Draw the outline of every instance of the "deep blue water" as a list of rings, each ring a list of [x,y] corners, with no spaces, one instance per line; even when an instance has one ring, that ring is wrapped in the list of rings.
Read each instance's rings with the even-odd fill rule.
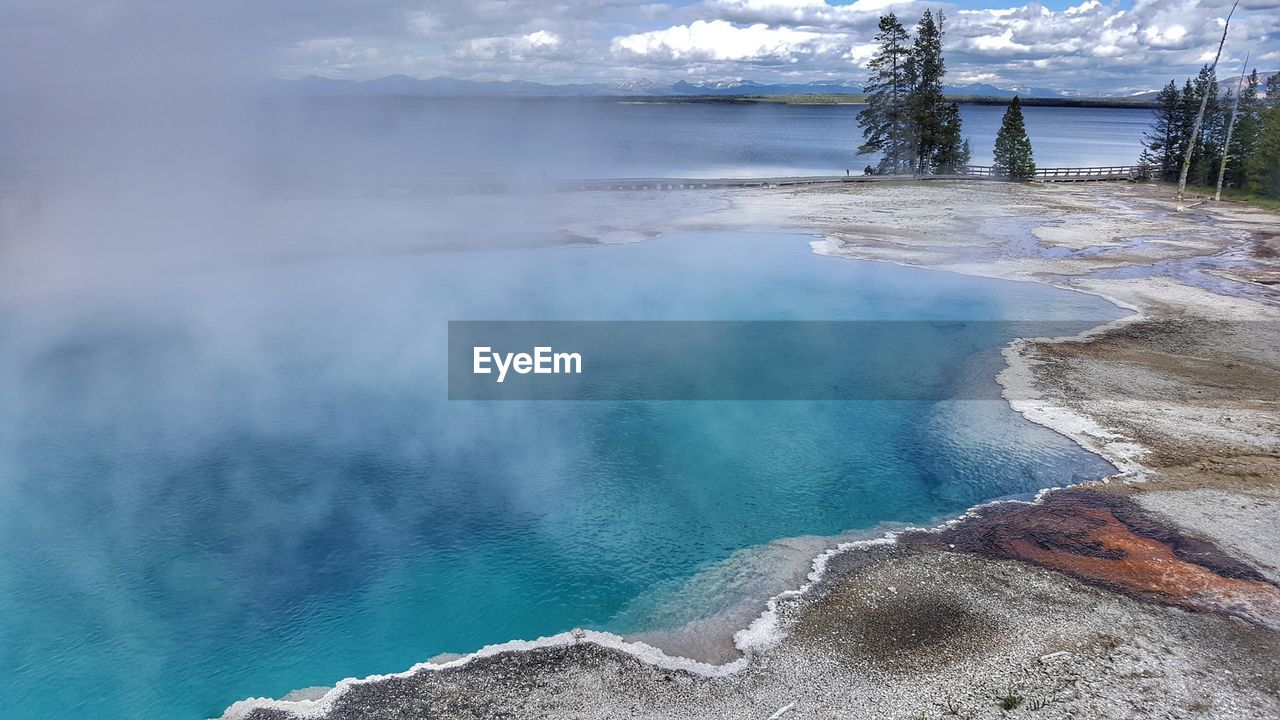
[[[410,181],[467,178],[533,181],[544,179],[640,177],[731,177],[841,174],[875,164],[876,157],[855,154],[863,139],[856,119],[861,105],[809,105],[628,102],[614,99],[466,99],[383,97],[320,97],[265,100],[225,110],[231,118],[192,118],[167,124],[164,128],[96,125],[70,138],[22,124],[8,125],[0,112],[0,180],[106,175],[113,187],[163,179],[159,191],[203,186],[226,196],[244,188],[273,190],[303,186],[336,186],[345,190],[379,190]],[[1036,161],[1042,167],[1126,165],[1136,163],[1154,114],[1148,109],[1026,107],[1024,114]],[[989,164],[1004,106],[962,105],[963,135],[971,142],[973,164]]]
[[[584,626],[630,633],[717,611],[713,592],[706,607],[663,608],[683,581],[752,546],[802,534],[831,535],[888,521],[928,522],[985,500],[1103,475],[1110,467],[1055,433],[1022,420],[1000,401],[478,403],[445,401],[443,346],[447,319],[1111,319],[1120,311],[1100,299],[1043,286],[814,256],[801,236],[685,235],[636,244],[574,249],[360,256],[243,267],[11,300],[0,309],[0,677],[0,707],[8,720],[64,716],[173,719],[212,716],[236,700],[403,668],[434,655]],[[943,354],[929,360],[979,383],[993,383],[993,360]]]
[[[606,177],[722,177],[843,174],[847,168],[857,173],[876,158],[855,155],[862,138],[855,119],[862,106],[792,106],[777,104],[642,103],[595,100],[529,100],[338,97],[272,103],[259,108],[257,129],[265,139],[261,153],[277,175],[296,179],[339,178],[357,183],[363,177],[415,179],[439,177],[565,178]],[[1146,109],[1026,107],[1024,114],[1036,161],[1042,167],[1135,165],[1154,114]],[[962,105],[963,134],[971,142],[973,164],[991,164],[995,136],[1006,108],[1001,106]]]

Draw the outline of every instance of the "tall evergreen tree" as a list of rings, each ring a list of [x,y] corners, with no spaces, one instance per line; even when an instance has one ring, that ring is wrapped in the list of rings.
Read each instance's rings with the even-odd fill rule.
[[[911,50],[909,76],[912,83],[909,102],[915,153],[915,172],[923,174],[931,170],[933,153],[940,135],[939,110],[944,103],[942,91],[942,78],[945,71],[942,55],[942,41],[941,14],[936,22],[931,10],[926,10],[917,26],[915,39]]]
[[[1034,176],[1036,169],[1030,140],[1026,132],[1020,97],[1015,95],[1005,113],[995,141],[994,156],[994,164],[997,174],[1012,179],[1028,179]]]
[[[1161,179],[1171,181],[1177,179],[1185,149],[1185,141],[1188,131],[1183,110],[1182,98],[1174,81],[1170,81],[1157,95],[1158,106],[1152,128],[1144,136],[1144,149],[1139,162],[1151,165]]]
[[[1205,186],[1214,186],[1226,144],[1227,125],[1234,100],[1235,90],[1230,88],[1222,92],[1215,73],[1211,70],[1205,79],[1203,91],[1209,93],[1206,114],[1203,124],[1199,141],[1203,149],[1201,166],[1198,170],[1198,182]]]
[[[1253,192],[1275,198],[1280,198],[1280,89],[1273,93],[1269,85],[1267,102],[1268,106],[1259,113],[1260,121],[1259,135],[1252,154],[1246,163],[1247,189]]]
[[[911,137],[909,98],[911,87],[911,77],[909,36],[893,12],[880,18],[879,31],[875,37],[879,48],[868,65],[872,74],[866,86],[868,106],[859,113],[858,122],[864,133],[864,142],[858,149],[858,154],[883,153],[876,170],[881,173],[909,172],[913,167],[914,149]]]
[[[1258,112],[1259,132],[1253,151],[1246,163],[1246,186],[1249,191],[1280,199],[1280,73],[1275,73],[1268,79],[1263,106]]]
[[[1227,143],[1230,118],[1236,94],[1234,89],[1228,88],[1223,92],[1217,95],[1215,112],[1212,117],[1207,117],[1202,137],[1205,144],[1206,161],[1200,170],[1204,178],[1203,184],[1210,187],[1215,185],[1217,177],[1221,170]],[[1220,87],[1215,84],[1215,91]]]
[[[958,104],[952,101],[943,105],[939,112],[938,128],[936,138],[936,143],[931,156],[932,171],[943,174],[950,173],[970,163],[971,155],[968,141],[961,137],[961,121]]]
[[[1202,102],[1205,108],[1204,118],[1192,152],[1187,176],[1192,182],[1211,185],[1216,179],[1225,152],[1226,164],[1223,186],[1247,188],[1258,193],[1274,192],[1274,184],[1280,180],[1280,171],[1271,169],[1278,162],[1275,155],[1277,138],[1269,133],[1273,132],[1272,124],[1280,123],[1280,115],[1271,120],[1268,108],[1280,108],[1280,73],[1267,80],[1265,97],[1258,97],[1262,81],[1256,70],[1245,77],[1239,93],[1239,106],[1234,128],[1231,124],[1233,91],[1220,96],[1213,68],[1205,64],[1194,80],[1188,79],[1180,92],[1172,81],[1157,94],[1159,105],[1152,127],[1145,135],[1141,161],[1153,165],[1163,180],[1177,179],[1192,139],[1191,134]]]
[[[1259,79],[1256,69],[1246,79],[1239,97],[1239,104],[1234,129],[1230,129],[1230,139],[1225,177],[1226,185],[1233,187],[1244,187],[1246,180],[1246,164],[1257,142],[1260,122],[1259,113],[1261,104],[1258,98],[1259,88]]]
[[[945,15],[926,10],[918,25],[910,57],[911,61],[909,75],[912,85],[910,102],[913,142],[915,151],[914,168],[918,174],[949,172],[967,163],[958,104],[947,102],[943,94],[943,80],[945,73],[943,47]]]
[[[1196,86],[1189,77],[1184,83],[1181,93],[1182,117],[1181,123],[1182,129],[1182,136],[1179,146],[1180,150],[1179,165],[1179,173],[1180,175],[1191,144],[1192,129],[1195,124],[1196,116],[1198,112],[1200,97],[1196,91]]]
[[[1212,184],[1211,178],[1216,177],[1216,171],[1222,148],[1222,137],[1224,125],[1215,70],[1207,63],[1200,70],[1194,82],[1190,81],[1184,88],[1183,99],[1185,118],[1189,140],[1198,115],[1203,115],[1189,158],[1187,177],[1193,183],[1204,185]],[[1184,163],[1187,158],[1184,148]]]
[[[1201,97],[1201,103],[1192,124],[1191,139],[1191,144],[1184,156],[1176,197],[1178,204],[1178,209],[1181,211],[1185,188],[1193,159],[1193,153],[1196,149],[1203,121],[1206,116],[1207,102],[1211,97],[1216,99],[1218,95],[1216,81],[1210,87],[1206,87]],[[1223,24],[1223,32],[1212,64],[1205,66],[1211,79],[1214,73],[1229,31],[1230,22],[1240,1],[1235,0]],[[1202,71],[1202,77],[1206,73]]]

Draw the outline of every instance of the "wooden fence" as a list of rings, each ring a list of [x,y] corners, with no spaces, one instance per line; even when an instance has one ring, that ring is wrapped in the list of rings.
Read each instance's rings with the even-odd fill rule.
[[[1150,179],[1153,173],[1152,167],[1145,165],[1123,166],[1037,168],[1031,180],[1042,182],[1068,182],[1122,180],[1132,181]],[[995,179],[1003,179],[1004,175],[992,166],[978,166],[970,165],[957,170],[957,174],[969,177],[977,177]]]

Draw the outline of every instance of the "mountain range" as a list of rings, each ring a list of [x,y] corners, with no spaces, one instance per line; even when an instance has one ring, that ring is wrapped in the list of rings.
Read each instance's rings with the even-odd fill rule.
[[[1233,94],[1236,90],[1241,76],[1232,77],[1218,80],[1219,93],[1226,93],[1229,89]],[[1156,100],[1159,91],[1150,91],[1144,93],[1128,96],[1131,100],[1148,100],[1152,101]],[[1280,73],[1280,71],[1275,72],[1259,72],[1260,90],[1265,87],[1268,78],[1272,76]],[[1180,91],[1183,86],[1181,82],[1176,82],[1176,85]]]
[[[812,94],[854,94],[863,92],[862,83],[854,81],[818,81],[803,83],[762,83],[746,80],[695,82],[678,81],[671,83],[641,80],[606,83],[548,84],[525,81],[469,81],[443,77],[422,79],[401,75],[392,75],[376,79],[359,81],[309,76],[296,80],[281,81],[283,89],[291,93],[310,95],[386,95],[472,97],[492,96],[511,97],[635,96],[646,97],[677,96],[766,96]],[[944,94],[989,97],[1011,97],[1016,94],[1033,98],[1059,98],[1076,97],[1078,93],[1044,88],[1001,88],[987,83],[944,87]]]

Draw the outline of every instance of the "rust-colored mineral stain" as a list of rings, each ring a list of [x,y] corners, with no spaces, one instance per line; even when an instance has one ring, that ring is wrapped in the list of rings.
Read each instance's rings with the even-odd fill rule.
[[[1038,505],[1009,504],[995,506],[939,534],[909,536],[906,541],[930,545],[945,543],[957,549],[993,557],[1022,560],[1133,596],[1190,609],[1229,613],[1263,625],[1280,628],[1280,589],[1249,567],[1231,558],[1209,542],[1186,536],[1158,522],[1130,500],[1097,492],[1074,490],[1052,494]]]

